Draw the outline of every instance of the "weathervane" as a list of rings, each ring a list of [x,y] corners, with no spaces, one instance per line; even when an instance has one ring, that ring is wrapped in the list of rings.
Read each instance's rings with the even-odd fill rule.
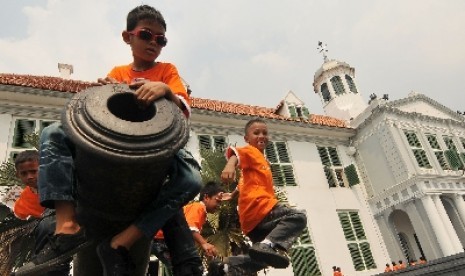
[[[320,41],[318,42],[318,46],[317,50],[318,49],[320,53],[322,53],[324,58],[324,62],[327,62],[328,60],[327,54],[325,54],[329,51],[326,49],[327,45],[328,44],[322,44],[324,43]]]

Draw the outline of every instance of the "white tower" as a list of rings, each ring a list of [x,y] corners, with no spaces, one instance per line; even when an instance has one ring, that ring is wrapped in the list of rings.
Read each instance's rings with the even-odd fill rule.
[[[327,51],[326,46],[322,42],[318,42],[318,47],[324,58],[324,62],[323,64],[314,75],[314,82],[313,84],[315,93],[318,93],[322,101],[323,107],[326,115],[347,121],[349,122],[363,112],[367,106],[357,88],[355,81],[355,70],[349,64],[335,60],[329,60],[326,55]]]

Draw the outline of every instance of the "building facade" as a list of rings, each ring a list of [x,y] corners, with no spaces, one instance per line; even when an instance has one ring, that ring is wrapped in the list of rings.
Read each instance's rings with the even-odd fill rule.
[[[220,147],[226,144],[245,145],[243,129],[247,121],[255,117],[262,117],[268,124],[271,140],[266,150],[266,155],[272,166],[274,184],[286,191],[290,203],[297,208],[306,210],[308,218],[307,229],[295,244],[292,253],[292,266],[284,270],[270,269],[267,275],[332,275],[332,266],[339,266],[346,275],[373,275],[384,271],[385,264],[395,260],[417,259],[421,256],[434,259],[462,252],[465,240],[465,205],[463,195],[465,188],[463,169],[465,153],[465,122],[463,117],[424,95],[414,93],[403,99],[392,101],[374,98],[366,104],[356,86],[355,70],[346,63],[327,59],[314,77],[314,92],[320,96],[326,115],[311,114],[294,93],[290,92],[275,109],[193,97],[190,138],[186,147],[200,160],[200,149]],[[0,161],[4,161],[30,146],[23,139],[24,134],[38,132],[51,122],[60,120],[62,109],[71,96],[94,84],[78,81],[52,77],[0,74]]]

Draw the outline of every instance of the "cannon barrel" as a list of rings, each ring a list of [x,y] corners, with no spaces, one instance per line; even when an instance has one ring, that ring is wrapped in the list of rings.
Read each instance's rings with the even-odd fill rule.
[[[62,123],[64,130],[75,146],[75,154],[74,158],[78,217],[80,221],[97,240],[106,236],[113,235],[128,226],[157,195],[164,182],[173,157],[187,142],[189,129],[184,115],[174,103],[163,98],[156,101],[148,107],[141,107],[131,89],[127,85],[114,84],[92,87],[75,95],[69,102],[62,115]],[[92,267],[87,258],[78,255],[78,270]],[[79,275],[94,275],[87,272]]]

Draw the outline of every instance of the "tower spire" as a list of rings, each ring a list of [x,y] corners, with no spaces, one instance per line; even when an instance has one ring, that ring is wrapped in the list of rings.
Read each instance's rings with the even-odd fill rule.
[[[324,62],[327,62],[328,60],[327,54],[328,50],[326,49],[327,45],[328,44],[323,44],[323,42],[319,41],[318,44],[318,48],[316,48],[320,51],[319,52],[323,54]]]

